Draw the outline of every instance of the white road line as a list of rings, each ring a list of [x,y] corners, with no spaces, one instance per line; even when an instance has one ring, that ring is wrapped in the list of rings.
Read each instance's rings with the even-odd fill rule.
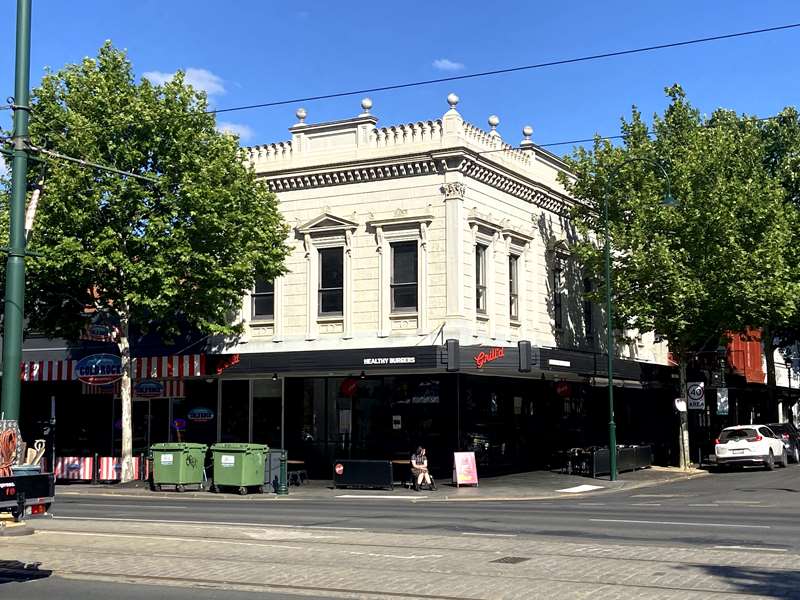
[[[398,555],[374,553],[361,552],[357,551],[348,551],[347,554],[359,556],[377,557],[381,558],[402,559],[407,560],[431,558],[442,558],[443,555],[434,554],[428,555]]]
[[[712,549],[721,549],[740,550],[755,551],[778,552],[787,552],[788,549],[777,548],[759,547],[755,547],[739,546],[735,545],[727,546],[721,545],[719,546],[713,546]]]
[[[89,506],[123,508],[142,508],[143,506],[147,508],[184,509],[189,509],[192,508],[188,506],[172,505],[155,505],[151,504],[145,505],[121,504],[111,503],[81,503],[76,506],[83,508]]]
[[[757,505],[762,503],[762,501],[738,500],[718,500],[717,503],[722,504],[732,504],[753,505]]]
[[[691,504],[691,503],[687,505],[690,507],[717,507],[720,506],[716,503],[701,503]]]
[[[485,533],[480,533],[462,532],[461,535],[470,536],[494,537],[516,537],[516,534],[507,534]]]
[[[676,522],[640,520],[608,519],[589,519],[590,521],[597,522],[613,522],[618,523],[641,524],[666,525],[671,525],[709,527],[744,528],[770,529],[770,526],[762,525],[721,524],[717,523],[695,522]]]
[[[419,499],[425,499],[429,497],[426,495],[372,495],[346,494],[344,495],[337,495],[336,498],[347,499],[410,499],[414,500]]]
[[[578,503],[578,506],[605,506],[605,503],[589,502],[585,502],[581,503]]]
[[[304,529],[321,529],[351,531],[364,531],[364,528],[354,527],[326,526],[303,525],[274,524],[254,522],[229,522],[207,521],[181,520],[162,520],[135,518],[89,517],[54,516],[54,519],[63,520],[96,521],[125,522],[135,522],[190,525],[207,526],[217,526],[221,525],[228,526],[271,528]]]
[[[248,540],[237,541],[212,539],[160,536],[125,533],[115,534],[110,533],[88,532],[73,532],[65,531],[50,530],[38,532],[50,535],[81,536],[88,537],[134,537],[144,539],[171,541],[184,541],[193,543],[204,542],[215,544],[227,544],[253,546],[298,550],[302,550],[304,547],[296,546],[288,546],[283,544],[275,543],[256,542]]]
[[[673,498],[686,496],[686,494],[650,494],[644,493],[646,494],[638,494],[630,496],[632,498]]]
[[[663,505],[660,503],[656,503],[642,502],[640,503],[631,503],[630,506],[659,506]]]

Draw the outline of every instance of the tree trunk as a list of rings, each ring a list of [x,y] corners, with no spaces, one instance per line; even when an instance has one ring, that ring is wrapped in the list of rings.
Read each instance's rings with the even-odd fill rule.
[[[775,349],[774,336],[766,326],[762,331],[762,342],[764,351],[766,366],[767,400],[768,405],[767,410],[767,415],[772,414],[777,414],[776,422],[783,422],[783,416],[777,405],[776,399],[777,395],[777,391],[774,355]],[[767,416],[764,421],[771,422],[772,418]]]
[[[118,346],[120,351],[122,376],[121,385],[122,427],[121,468],[121,482],[125,483],[134,480],[134,469],[132,451],[132,420],[131,415],[132,411],[131,392],[131,362],[129,336],[129,324],[127,316],[120,315],[120,331]]]
[[[688,355],[685,353],[680,353],[679,363],[680,379],[680,397],[687,409],[679,412],[680,423],[679,428],[679,466],[683,469],[688,469],[691,465],[689,446],[688,413],[687,375],[688,365]]]

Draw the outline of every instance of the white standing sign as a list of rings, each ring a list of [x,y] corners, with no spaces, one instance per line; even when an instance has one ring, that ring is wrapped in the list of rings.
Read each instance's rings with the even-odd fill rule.
[[[687,386],[688,410],[705,410],[705,399],[704,382],[689,382]]]

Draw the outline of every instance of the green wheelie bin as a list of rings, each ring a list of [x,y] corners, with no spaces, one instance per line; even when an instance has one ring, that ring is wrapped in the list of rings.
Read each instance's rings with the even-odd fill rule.
[[[263,493],[265,485],[265,457],[268,450],[267,445],[242,443],[216,443],[211,448],[213,459],[213,483],[210,489],[213,493],[228,488],[234,488],[243,496],[251,490]]]
[[[176,490],[180,492],[185,491],[187,485],[197,485],[201,490],[204,479],[204,466],[206,453],[208,448],[205,444],[177,442],[155,444],[150,448],[153,460],[153,478],[152,489],[161,490],[163,485],[175,486]]]

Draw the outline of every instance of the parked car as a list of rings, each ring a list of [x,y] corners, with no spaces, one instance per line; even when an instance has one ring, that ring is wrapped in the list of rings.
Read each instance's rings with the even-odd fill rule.
[[[764,425],[745,425],[725,428],[715,442],[715,453],[718,466],[737,465],[748,465],[761,464],[768,470],[773,470],[776,460],[780,466],[786,467],[788,463],[788,455],[783,442],[770,428]]]
[[[800,463],[800,434],[793,424],[788,423],[782,423],[768,424],[767,426],[782,439],[785,448],[790,461],[796,463]]]

